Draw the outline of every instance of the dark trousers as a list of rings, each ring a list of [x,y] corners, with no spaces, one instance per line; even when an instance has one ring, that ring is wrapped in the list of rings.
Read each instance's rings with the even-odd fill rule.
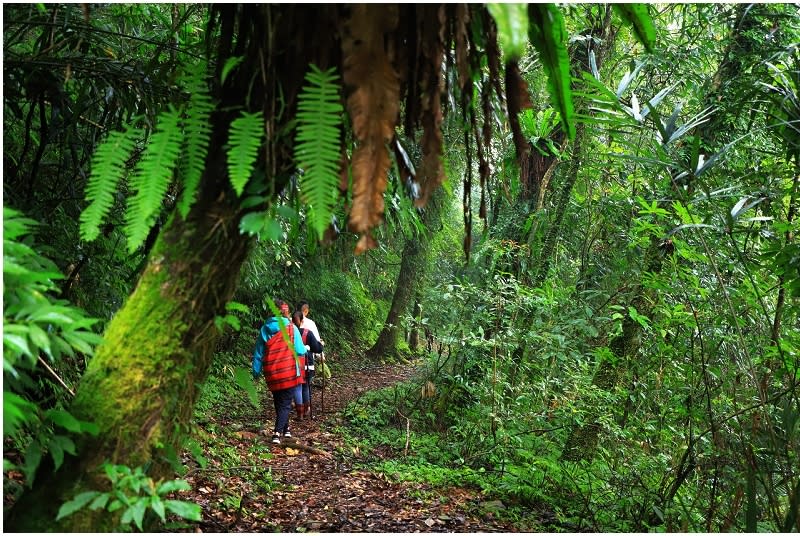
[[[276,419],[274,433],[285,433],[288,431],[289,415],[291,411],[294,395],[295,387],[276,391],[272,391],[276,415]]]
[[[311,384],[315,375],[315,370],[306,370],[306,382],[302,386],[302,396],[303,404],[310,406],[311,402],[312,388]]]

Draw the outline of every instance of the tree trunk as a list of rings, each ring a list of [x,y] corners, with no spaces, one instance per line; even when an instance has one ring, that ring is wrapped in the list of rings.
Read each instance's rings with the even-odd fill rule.
[[[186,433],[200,385],[207,375],[218,335],[214,320],[233,295],[240,267],[246,256],[250,241],[238,232],[238,203],[234,195],[207,188],[185,222],[175,213],[159,237],[136,289],[107,327],[104,338],[82,379],[70,410],[77,418],[96,423],[101,431],[96,437],[83,436],[78,446],[78,457],[67,456],[58,472],[43,462],[33,489],[23,495],[13,508],[5,528],[15,531],[101,532],[115,530],[118,516],[85,508],[57,523],[53,522],[61,504],[83,491],[108,489],[108,482],[100,468],[104,462],[146,467],[148,476],[156,480],[169,475],[169,465],[164,461],[169,448],[179,452],[181,439]],[[216,177],[225,177],[224,160],[220,154],[214,165],[205,174],[214,185]]]
[[[569,167],[564,181],[559,192],[553,220],[550,225],[540,250],[534,282],[539,286],[546,279],[553,257],[556,243],[561,234],[561,227],[568,203],[581,166],[583,155],[581,154],[586,134],[586,127],[584,122],[579,122],[576,127],[576,131],[571,152]],[[591,30],[592,35],[596,35],[601,44],[595,49],[595,61],[598,70],[602,68],[605,59],[613,48],[616,34],[611,25],[611,5],[606,5],[596,17],[596,24]],[[547,167],[541,166],[542,176],[538,181],[534,206],[538,210],[543,206],[544,189],[550,181],[550,175],[554,172],[551,161]],[[577,61],[579,68],[585,71],[590,71],[590,64],[588,54],[577,54],[577,48],[571,52],[571,62]],[[586,104],[576,100],[576,113],[589,113],[584,108]],[[535,225],[528,236],[529,246],[536,232]],[[533,252],[535,248],[531,247],[529,251]]]
[[[577,179],[581,161],[580,153],[582,149],[585,127],[584,123],[579,123],[576,127],[576,133],[572,149],[572,153],[569,170],[561,189],[553,220],[551,223],[539,254],[539,262],[536,274],[535,283],[540,286],[547,276],[555,249],[555,245],[561,233],[561,226],[571,194],[572,189]]]
[[[641,345],[642,326],[628,314],[623,321],[622,332],[609,343],[609,347],[615,359],[601,362],[591,384],[605,391],[612,391],[622,378],[627,375],[629,361],[635,357]],[[600,424],[591,418],[588,423],[573,427],[562,451],[561,458],[569,461],[592,460],[597,446],[601,429]],[[641,315],[649,317],[657,300],[656,292],[639,284],[630,305]],[[663,259],[659,240],[653,238],[645,255],[645,273],[660,273]],[[605,411],[607,408],[592,408],[597,412]]]
[[[422,308],[419,296],[416,296],[414,303],[414,312],[415,324],[410,329],[408,340],[409,347],[412,352],[417,352],[419,345],[419,323],[422,318]]]
[[[375,344],[365,353],[369,359],[380,359],[386,357],[396,357],[400,318],[407,309],[411,300],[415,295],[422,279],[427,269],[429,248],[432,230],[439,227],[447,200],[447,196],[443,189],[439,189],[432,195],[421,218],[426,230],[418,235],[407,240],[402,253],[402,260],[397,283],[391,306],[384,325]]]

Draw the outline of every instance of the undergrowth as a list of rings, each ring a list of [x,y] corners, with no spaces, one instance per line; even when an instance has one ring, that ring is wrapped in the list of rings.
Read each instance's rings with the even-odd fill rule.
[[[530,501],[520,501],[520,485],[513,486],[514,477],[510,471],[500,473],[487,464],[469,464],[464,461],[459,443],[451,440],[452,435],[438,431],[432,425],[433,414],[419,408],[407,407],[409,399],[420,388],[415,382],[409,382],[391,387],[366,393],[349,404],[344,412],[345,422],[337,431],[344,440],[341,452],[363,467],[383,474],[393,481],[424,483],[435,488],[464,487],[475,489],[485,498],[501,498],[506,504],[494,513],[495,517],[519,521],[528,517]],[[540,499],[531,492],[531,499]]]
[[[450,425],[443,429],[432,403],[420,403],[418,383],[412,381],[387,388],[366,393],[349,404],[344,413],[345,421],[337,431],[344,441],[340,452],[363,467],[383,474],[391,480],[422,483],[438,488],[458,486],[476,489],[486,501],[501,500],[503,506],[493,515],[528,526],[543,526],[548,530],[638,531],[646,526],[653,513],[654,489],[668,466],[663,458],[637,456],[623,447],[624,452],[604,453],[591,463],[573,463],[560,460],[559,439],[519,431],[527,425],[522,418],[510,419],[491,432],[478,405],[467,408],[449,408],[452,413],[445,419]]]

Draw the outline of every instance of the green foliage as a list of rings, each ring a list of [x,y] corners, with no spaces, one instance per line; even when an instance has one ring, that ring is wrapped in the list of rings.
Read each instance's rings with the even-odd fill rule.
[[[528,4],[528,16],[531,22],[529,26],[529,38],[538,53],[548,78],[548,86],[550,95],[555,107],[560,113],[562,124],[569,138],[573,139],[575,135],[575,127],[574,108],[572,100],[571,80],[568,53],[566,48],[567,38],[566,30],[562,13],[554,4]]]
[[[134,252],[144,241],[156,220],[169,187],[176,177],[183,190],[177,205],[180,215],[185,218],[195,200],[204,170],[211,130],[210,115],[214,105],[208,93],[205,74],[206,66],[202,63],[190,69],[187,75],[181,79],[190,95],[188,101],[178,109],[171,106],[156,118],[154,131],[147,140],[142,155],[131,174],[130,187],[134,194],[128,200],[125,231],[130,252]],[[98,236],[100,226],[111,210],[116,189],[126,172],[126,166],[137,141],[142,134],[141,130],[129,127],[121,132],[113,132],[98,148],[95,154],[90,181],[86,196],[90,203],[81,216],[81,237],[86,240],[95,240]],[[237,195],[241,195],[253,171],[263,136],[263,121],[261,112],[253,114],[244,112],[230,124],[227,155],[230,182]]]
[[[320,240],[329,225],[338,196],[340,158],[340,134],[343,110],[340,100],[341,89],[337,82],[338,78],[334,67],[324,72],[312,64],[306,76],[306,83],[298,98],[297,131],[295,142],[294,159],[303,171],[301,182],[301,192],[304,200],[309,207],[308,219],[311,227]]]
[[[89,241],[96,239],[99,233],[99,228],[102,222],[108,215],[114,203],[114,198],[118,184],[126,175],[126,165],[132,154],[137,140],[143,133],[137,129],[128,129],[123,131],[112,131],[106,140],[98,146],[92,158],[91,172],[87,186],[85,196],[89,204],[80,216],[81,226],[81,239]]]
[[[140,532],[144,530],[145,515],[149,512],[155,513],[162,523],[166,522],[166,514],[170,513],[187,520],[201,521],[201,507],[193,503],[167,498],[172,492],[189,490],[191,486],[184,480],[178,479],[155,482],[139,467],[132,469],[126,466],[105,463],[103,469],[111,484],[111,490],[106,492],[94,491],[83,492],[61,505],[56,520],[67,517],[84,508],[92,510],[104,509],[110,512],[121,511],[120,525],[127,528],[132,522]]]
[[[656,38],[656,32],[653,22],[650,17],[648,4],[632,3],[616,3],[611,5],[622,19],[631,25],[637,38],[645,47],[648,52],[652,53]]]
[[[488,3],[487,7],[497,26],[498,38],[501,48],[507,61],[520,59],[526,50],[527,44],[528,15],[525,8],[525,4],[501,3]]]
[[[243,304],[233,301],[227,303],[225,307],[226,311],[226,316],[219,316],[215,317],[215,325],[220,331],[224,330],[225,326],[230,326],[235,331],[239,331],[241,328],[240,318],[232,313],[237,312],[245,316],[249,315],[249,307]]]
[[[227,150],[228,170],[231,183],[237,195],[241,196],[245,186],[253,172],[255,163],[258,157],[258,151],[261,146],[264,135],[264,125],[263,115],[261,111],[254,113],[242,112],[239,117],[232,121],[230,126]]]
[[[206,80],[206,67],[204,63],[200,63],[186,74],[185,87],[190,96],[188,105],[185,110],[183,121],[184,136],[181,161],[177,172],[183,185],[183,191],[177,206],[182,218],[186,218],[190,208],[195,200],[197,191],[205,166],[205,162],[211,131],[211,113],[214,107],[213,102],[208,92],[208,86]]]
[[[91,356],[94,348],[102,339],[90,329],[98,320],[87,317],[82,311],[52,296],[58,288],[54,280],[63,278],[51,261],[38,254],[29,235],[38,223],[5,206],[3,226],[4,275],[3,368],[3,437],[18,440],[20,445],[26,445],[22,469],[26,476],[26,483],[30,486],[43,455],[49,451],[57,468],[61,465],[65,452],[75,454],[75,446],[69,434],[98,433],[94,424],[78,420],[60,408],[44,407],[39,394],[43,381],[53,389],[52,377],[67,359],[76,359],[80,354]],[[43,367],[49,367],[51,379],[42,381]],[[4,457],[4,468],[14,467]],[[57,389],[69,389],[63,385]]]
[[[173,178],[173,170],[177,164],[181,148],[182,136],[179,127],[179,112],[172,108],[159,114],[156,129],[149,139],[142,156],[135,168],[131,180],[131,188],[136,192],[128,200],[126,219],[126,234],[128,238],[128,249],[132,253],[142,244],[160,211],[161,203]]]

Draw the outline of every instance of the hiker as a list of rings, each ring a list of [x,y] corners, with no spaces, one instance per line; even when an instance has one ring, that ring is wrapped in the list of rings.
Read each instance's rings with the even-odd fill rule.
[[[299,324],[295,317],[299,317],[302,321],[302,313],[296,310],[292,315],[292,322],[298,328],[301,335],[301,339],[304,345],[306,351],[305,355],[299,358],[299,362],[301,373],[300,381],[293,391],[293,397],[294,405],[297,415],[296,420],[302,420],[304,415],[303,388],[307,380],[307,370],[306,359],[310,356],[309,347],[303,335],[303,331],[299,329]]]
[[[293,323],[298,327],[302,340],[306,350],[306,359],[305,382],[298,386],[301,388],[301,401],[297,409],[298,420],[311,419],[311,382],[314,376],[314,372],[313,355],[322,353],[323,348],[321,343],[317,338],[312,330],[301,327],[304,316],[301,310],[297,310],[292,317]]]
[[[307,368],[306,381],[303,388],[303,400],[305,412],[308,419],[312,418],[311,411],[311,403],[312,387],[311,383],[315,375],[315,361],[318,353],[321,362],[325,362],[325,357],[321,349],[319,353],[313,351],[306,357],[306,364]],[[299,327],[309,329],[313,334],[319,343],[320,347],[324,347],[324,342],[321,338],[315,322],[308,317],[310,308],[308,302],[302,300],[297,308],[303,313],[303,319]]]
[[[280,445],[281,437],[291,438],[289,427],[289,415],[295,390],[302,376],[298,357],[305,355],[306,349],[297,327],[289,322],[289,305],[281,300],[275,300],[275,305],[281,313],[280,317],[270,317],[261,328],[257,339],[253,357],[252,370],[254,378],[258,378],[262,373],[262,359],[263,361],[263,372],[269,389],[272,393],[276,415],[275,426],[273,430],[272,443]],[[294,352],[284,338],[287,334],[282,332],[280,326],[287,327],[288,336],[294,348]]]

